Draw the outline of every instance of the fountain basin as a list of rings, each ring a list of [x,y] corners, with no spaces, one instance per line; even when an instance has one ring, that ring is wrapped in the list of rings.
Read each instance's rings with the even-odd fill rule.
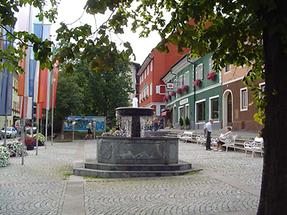
[[[166,137],[152,137],[140,138],[134,137],[130,138],[122,137],[113,137],[99,137],[97,143],[97,160],[86,160],[85,163],[80,166],[74,167],[73,171],[75,175],[86,176],[92,176],[108,178],[148,177],[169,176],[182,175],[194,171],[199,171],[192,168],[192,164],[178,160],[178,138]]]
[[[120,137],[101,137],[98,142],[97,147],[97,159],[98,163],[119,164],[173,164],[178,163],[178,138],[151,137],[141,138],[134,137],[130,138]]]

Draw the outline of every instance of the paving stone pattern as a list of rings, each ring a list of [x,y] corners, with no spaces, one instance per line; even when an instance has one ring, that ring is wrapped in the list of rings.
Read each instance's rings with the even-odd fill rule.
[[[178,215],[207,215],[211,214],[218,215],[251,215],[256,214],[256,209],[258,205],[262,166],[262,158],[247,156],[243,153],[233,152],[223,152],[205,151],[204,147],[194,144],[180,143],[179,159],[191,162],[195,168],[202,168],[203,170],[197,173],[183,176],[155,178],[107,179],[84,178],[83,183],[84,187],[83,198],[85,202],[83,214],[92,215],[111,215],[115,214],[130,215],[163,215],[167,214]],[[63,207],[67,191],[66,187],[69,182],[68,174],[73,162],[84,158],[93,159],[96,153],[95,144],[92,140],[70,143],[56,143],[46,149],[41,146],[38,157],[33,150],[25,159],[25,165],[21,167],[21,158],[12,158],[10,166],[0,169],[0,214],[6,215],[55,214],[64,214]]]

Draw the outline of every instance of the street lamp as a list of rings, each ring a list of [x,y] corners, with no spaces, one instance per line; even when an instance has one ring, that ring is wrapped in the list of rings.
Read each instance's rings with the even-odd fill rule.
[[[72,141],[74,141],[74,129],[76,122],[74,120],[72,123]]]

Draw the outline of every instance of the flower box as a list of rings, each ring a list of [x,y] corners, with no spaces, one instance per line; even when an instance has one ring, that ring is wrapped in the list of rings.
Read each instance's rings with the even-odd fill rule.
[[[173,90],[171,93],[170,91],[170,96],[175,96],[176,94]]]
[[[198,80],[194,80],[193,83],[195,86],[200,87],[201,85],[201,80],[197,79]]]
[[[184,92],[188,92],[189,88],[189,86],[188,85],[184,85],[182,88],[183,93]]]
[[[182,88],[178,88],[176,92],[179,94],[182,94],[183,92]]]
[[[217,76],[216,72],[211,71],[211,73],[210,71],[207,75],[207,79],[215,81],[213,80],[216,80],[216,76]]]

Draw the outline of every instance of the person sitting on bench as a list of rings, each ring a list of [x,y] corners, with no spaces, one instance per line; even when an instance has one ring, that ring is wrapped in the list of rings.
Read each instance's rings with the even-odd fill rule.
[[[225,143],[227,139],[231,139],[232,135],[232,131],[231,131],[232,129],[229,125],[226,129],[226,132],[224,134],[220,134],[220,135],[217,142],[217,146],[216,150],[221,151],[222,151],[222,145],[225,144]]]

